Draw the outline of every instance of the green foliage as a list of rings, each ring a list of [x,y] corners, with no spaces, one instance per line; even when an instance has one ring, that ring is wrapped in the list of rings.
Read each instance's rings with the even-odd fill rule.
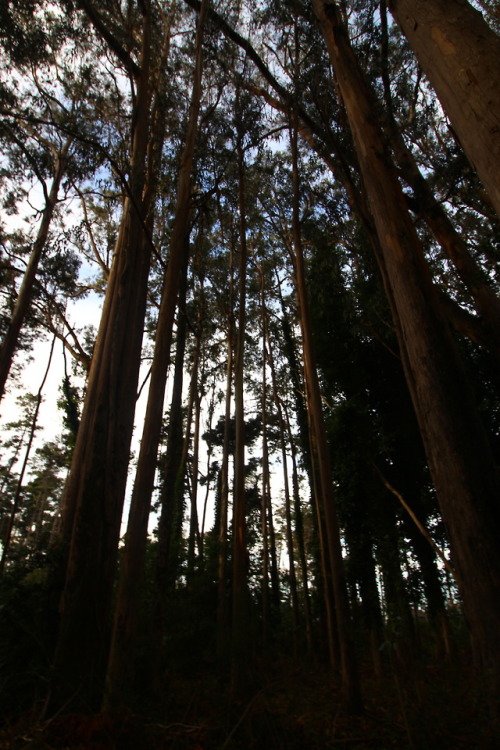
[[[32,558],[28,564],[22,562],[4,574],[0,582],[0,703],[2,720],[14,720],[37,703],[41,705],[46,693],[50,671],[55,623],[50,621],[50,602],[52,594],[46,560]]]

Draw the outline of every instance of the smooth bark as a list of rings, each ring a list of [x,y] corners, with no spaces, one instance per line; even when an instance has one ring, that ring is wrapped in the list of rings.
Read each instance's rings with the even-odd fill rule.
[[[229,479],[229,434],[231,414],[231,400],[233,376],[234,322],[234,283],[233,250],[231,245],[229,261],[228,313],[227,318],[227,352],[224,427],[221,472],[218,540],[217,593],[217,655],[220,660],[226,653],[226,641],[228,622],[227,578],[228,523]]]
[[[370,93],[350,44],[335,3],[315,0],[314,7],[322,29],[349,120],[363,179],[380,244],[379,264],[394,319],[407,381],[420,428],[443,517],[448,529],[454,562],[460,578],[466,616],[469,623],[478,664],[498,679],[500,620],[500,551],[497,540],[500,527],[498,504],[499,488],[498,470],[450,331],[442,315],[427,265],[377,121]]]
[[[191,176],[200,108],[203,61],[202,44],[204,22],[208,1],[204,1],[198,19],[196,37],[196,59],[186,137],[179,170],[176,203],[169,258],[164,282],[157,326],[147,405],[135,480],[132,495],[124,558],[120,581],[106,684],[105,705],[108,709],[119,702],[131,679],[131,657],[134,653],[137,624],[136,614],[142,579],[147,541],[147,530],[162,424],[164,398],[172,337],[172,333],[186,239],[189,232],[189,224],[191,189]]]
[[[243,145],[243,125],[241,121],[240,104],[240,88],[236,94],[236,110],[235,114],[237,134],[236,152],[238,175],[239,248],[238,310],[236,350],[234,374],[235,427],[233,526],[232,637],[232,684],[234,691],[243,687],[250,671],[248,648],[249,606],[249,596],[247,580],[248,564],[248,555],[246,537],[245,445],[244,374],[246,312],[247,247],[247,236],[245,163]]]
[[[290,135],[292,159],[293,191],[292,229],[295,254],[295,275],[303,343],[304,366],[306,385],[306,394],[318,469],[318,497],[325,520],[329,562],[334,594],[337,634],[339,643],[343,696],[346,708],[349,712],[359,712],[362,708],[362,702],[358,671],[352,638],[351,621],[340,538],[340,531],[334,494],[329,452],[322,408],[320,386],[316,367],[305,275],[305,269],[302,245],[299,206],[300,187],[298,167],[297,126],[292,124]]]
[[[389,7],[416,55],[419,63],[432,84],[469,160],[481,179],[498,214],[500,215],[500,99],[498,95],[500,88],[500,38],[487,24],[480,13],[464,0],[389,0]]]
[[[0,347],[0,401],[4,394],[5,387],[18,343],[21,330],[29,308],[33,295],[38,267],[47,243],[50,226],[57,203],[60,186],[65,173],[68,154],[72,142],[70,138],[64,145],[60,152],[55,155],[55,168],[51,187],[49,192],[45,191],[45,204],[37,234],[28,262],[5,335]]]
[[[288,471],[288,460],[286,448],[286,441],[287,427],[283,414],[282,404],[277,383],[277,379],[268,323],[268,313],[265,307],[264,284],[264,278],[261,272],[261,299],[264,339],[263,347],[265,352],[264,358],[268,359],[271,372],[272,394],[278,418],[282,466],[283,466],[283,485],[285,500],[285,510],[286,540],[289,563],[290,592],[292,611],[294,655],[298,653],[297,635],[300,627],[300,615],[298,594],[292,521],[290,485]],[[305,580],[305,601],[308,603],[307,574]],[[307,624],[309,633],[309,621]]]
[[[145,185],[151,97],[150,63],[151,17],[147,1],[144,6],[142,49],[131,157],[129,192],[126,197],[89,377],[85,401],[70,471],[63,494],[62,544],[69,543],[65,580],[60,605],[60,623],[48,711],[90,706],[98,699],[106,659],[108,628],[119,541],[121,520],[129,461],[138,380],[150,258],[150,241],[144,231],[151,196]]]

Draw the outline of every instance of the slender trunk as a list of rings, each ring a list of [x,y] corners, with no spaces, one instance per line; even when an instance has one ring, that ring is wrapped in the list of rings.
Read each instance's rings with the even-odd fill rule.
[[[268,325],[268,314],[265,308],[263,275],[261,275],[261,303],[263,310],[263,316],[264,336],[268,351],[267,357],[270,367],[274,402],[277,411],[280,435],[280,442],[283,470],[283,476],[285,503],[286,540],[289,562],[290,591],[292,611],[294,654],[298,653],[297,635],[299,630],[300,620],[295,563],[295,557],[292,524],[291,501],[288,471],[288,462],[285,437],[287,427],[283,415],[282,405],[278,390],[276,373]],[[305,582],[306,599],[308,594],[307,587],[307,576]]]
[[[230,256],[229,303],[227,329],[227,354],[225,404],[224,431],[221,473],[220,500],[220,517],[218,533],[218,563],[217,586],[217,653],[220,660],[227,652],[227,635],[228,617],[227,584],[228,518],[229,484],[229,433],[231,414],[231,401],[233,370],[233,349],[234,323],[232,306],[234,301],[233,296],[233,250],[231,246]]]
[[[330,463],[330,459],[321,401],[321,396],[313,346],[306,285],[299,212],[299,199],[300,191],[298,167],[297,128],[295,124],[290,127],[293,183],[293,203],[292,222],[295,256],[297,295],[299,299],[300,317],[303,340],[304,366],[306,378],[306,392],[318,462],[319,496],[326,523],[328,550],[335,602],[337,630],[340,650],[343,695],[347,709],[353,713],[362,709],[362,702],[356,660],[352,638],[348,597],[345,579],[339,528]]]
[[[303,514],[301,505],[297,461],[297,452],[293,435],[291,430],[290,421],[288,415],[285,410],[285,417],[288,440],[290,447],[292,462],[292,487],[293,503],[295,522],[295,531],[297,542],[300,569],[302,581],[302,586],[304,601],[304,607],[306,622],[306,633],[308,648],[310,652],[313,650],[313,622],[311,600],[308,583],[309,579],[309,575],[304,534]]]
[[[264,647],[268,641],[271,609],[271,601],[269,585],[269,573],[271,573],[272,607],[273,615],[276,607],[276,580],[275,565],[276,555],[272,529],[270,478],[270,472],[267,433],[267,365],[266,332],[264,298],[264,278],[261,267],[259,268],[261,289],[261,315],[262,337],[262,378],[261,401],[262,437],[262,490],[261,513],[261,527],[263,550],[262,590],[263,602],[263,635]],[[268,565],[271,559],[271,571]]]
[[[209,443],[206,458],[206,484],[205,495],[203,503],[202,521],[200,531],[200,556],[202,565],[204,565],[204,555],[207,513],[208,503],[211,487],[210,475],[211,473],[213,453],[213,445]],[[218,383],[218,379],[214,376],[211,392],[210,402],[208,408],[208,417],[207,432],[211,431],[213,427],[213,419],[215,407],[216,391]],[[210,559],[213,559],[212,554]]]
[[[278,559],[276,543],[276,535],[274,526],[273,511],[270,484],[270,475],[268,453],[268,449],[266,446],[266,458],[267,466],[266,470],[267,480],[267,490],[266,494],[267,510],[267,520],[269,539],[270,570],[272,602],[272,612],[274,619],[279,619],[280,615],[280,607],[281,597],[280,588]]]
[[[168,263],[164,281],[156,334],[147,406],[131,503],[124,558],[121,571],[112,642],[108,667],[104,707],[110,708],[119,703],[130,684],[137,629],[137,610],[143,576],[144,562],[147,543],[147,529],[162,426],[163,406],[172,337],[172,333],[183,259],[189,228],[191,177],[201,96],[203,27],[208,1],[204,0],[198,21],[196,35],[196,60],[186,138],[179,169],[176,205]]]
[[[368,635],[368,643],[374,669],[377,675],[381,675],[381,646],[383,642],[383,621],[376,575],[375,560],[373,554],[373,547],[369,529],[361,529],[357,521],[357,517],[353,517],[352,521],[346,524],[346,537],[350,552],[350,566],[358,584],[362,605],[362,618],[364,630]],[[349,544],[350,539],[354,540],[353,545]]]
[[[50,191],[46,196],[46,200],[37,234],[16,300],[11,318],[8,324],[4,339],[0,347],[0,401],[4,394],[6,384],[18,342],[20,333],[32,299],[38,267],[46,245],[50,226],[58,198],[59,190],[65,171],[71,140],[68,140],[56,157],[54,175]]]
[[[169,412],[169,422],[166,451],[160,462],[160,516],[158,524],[158,540],[155,570],[155,581],[157,601],[157,609],[156,616],[159,632],[163,632],[163,627],[166,622],[167,608],[166,595],[169,588],[169,578],[175,577],[172,551],[174,530],[178,525],[176,518],[182,515],[182,507],[183,493],[179,498],[176,492],[176,482],[183,449],[183,423],[182,404],[187,326],[186,320],[187,270],[189,255],[189,242],[186,242],[179,294],[179,298],[172,393]],[[162,639],[157,638],[157,643]]]
[[[311,516],[314,533],[312,548],[314,558],[315,576],[319,578],[322,564],[320,558],[319,542],[321,531],[319,524],[319,517],[316,511],[315,501],[313,467],[309,424],[305,400],[305,389],[298,361],[291,323],[288,317],[280,288],[280,300],[282,311],[281,322],[282,326],[284,354],[287,360],[291,377],[296,419],[299,431],[299,442],[302,454],[302,458],[308,477],[311,490],[310,494]],[[292,471],[294,506],[296,517],[296,528],[301,558],[301,567],[303,580],[307,579],[307,568],[303,535],[303,529],[301,524],[302,514],[300,504],[300,497],[297,466],[297,448],[292,432],[288,413],[284,404],[284,409],[292,455]],[[306,606],[310,603],[307,588],[305,588]],[[318,590],[322,582],[318,580]],[[313,616],[309,606],[309,613]]]
[[[199,455],[200,424],[201,414],[201,401],[199,389],[199,368],[201,344],[201,332],[198,331],[197,336],[195,357],[192,367],[192,400],[194,407],[193,454],[191,468],[190,518],[190,526],[188,543],[187,578],[187,584],[192,579],[195,569],[196,547],[198,547],[198,552],[200,555],[200,536],[198,514],[198,477]]]
[[[498,177],[500,170],[500,69],[498,63],[500,56],[500,38],[487,24],[480,13],[464,0],[427,0],[416,3],[412,0],[389,0],[389,7],[416,55],[420,65],[432,84],[469,160],[481,179],[498,214],[500,215],[500,184]]]
[[[130,171],[130,193],[126,198],[90,373],[84,407],[70,471],[63,495],[63,540],[71,540],[60,608],[60,626],[56,650],[49,710],[89,705],[99,696],[106,659],[108,628],[129,459],[137,390],[150,258],[150,238],[145,235],[144,228],[151,196],[145,181],[151,95],[150,66],[151,17],[149,3],[144,1],[143,43]]]
[[[234,498],[233,503],[233,551],[232,656],[232,685],[235,690],[244,685],[246,679],[249,675],[248,633],[249,621],[249,596],[247,582],[248,556],[246,540],[245,446],[244,378],[245,329],[246,325],[246,300],[247,258],[245,172],[242,125],[240,121],[241,114],[239,111],[240,99],[238,87],[236,98],[237,144],[239,231],[238,327],[234,376],[235,406]]]
[[[0,561],[0,578],[3,574],[9,551],[15,519],[19,509],[22,485],[27,467],[36,430],[39,411],[41,404],[43,391],[49,372],[51,365],[56,337],[53,337],[46,369],[40,386],[37,395],[35,410],[33,416],[24,458],[14,494],[13,502],[5,533],[1,538],[2,546],[2,555]]]
[[[280,412],[280,434],[281,452],[283,468],[283,474],[285,509],[286,539],[288,559],[289,576],[292,611],[293,643],[294,655],[298,655],[299,651],[298,644],[298,635],[300,624],[300,616],[295,565],[295,558],[293,532],[292,523],[291,500],[288,471],[288,462],[286,450],[285,435],[285,426]],[[306,588],[306,599],[308,598],[307,585],[307,578],[305,582]]]
[[[387,620],[388,633],[387,639],[398,654],[400,659],[408,659],[408,667],[415,652],[415,633],[410,601],[407,589],[406,581],[403,575],[400,551],[401,547],[401,541],[396,525],[396,520],[392,513],[388,513],[384,524],[385,532],[382,538],[378,539],[377,550],[378,554],[377,560],[382,572]]]
[[[363,178],[381,247],[378,259],[395,322],[407,381],[417,416],[443,517],[448,529],[453,557],[461,583],[461,590],[478,663],[484,670],[491,670],[492,679],[500,681],[498,673],[500,633],[500,550],[497,543],[500,524],[498,505],[499,481],[497,468],[453,339],[443,319],[425,260],[375,116],[370,94],[339,17],[336,4],[315,0],[314,5],[327,45],[347,112]]]
[[[270,614],[269,568],[269,542],[267,522],[267,498],[263,480],[262,494],[260,511],[261,517],[262,557],[261,580],[262,612],[262,638],[264,651],[268,645]]]

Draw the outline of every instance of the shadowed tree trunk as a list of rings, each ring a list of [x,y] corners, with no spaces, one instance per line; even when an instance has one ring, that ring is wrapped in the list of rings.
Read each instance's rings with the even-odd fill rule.
[[[147,541],[147,530],[162,424],[164,395],[169,362],[173,326],[183,259],[189,227],[191,180],[201,95],[201,86],[203,63],[202,43],[204,22],[208,0],[204,0],[197,23],[196,40],[196,59],[186,137],[179,170],[176,205],[168,263],[164,281],[156,334],[148,400],[133,492],[117,601],[112,642],[106,684],[105,707],[110,708],[120,702],[129,686],[132,676],[137,626],[137,614]]]
[[[191,424],[193,424],[193,451],[191,465],[190,511],[189,534],[188,538],[186,584],[189,586],[195,573],[196,551],[197,546],[200,554],[200,537],[197,500],[198,476],[199,436],[201,412],[200,381],[201,377],[200,372],[201,342],[201,321],[197,320],[199,327],[196,333],[196,341],[194,354],[191,366],[191,377],[186,434],[186,454],[183,459],[183,463],[187,462],[187,451],[190,441]]]
[[[247,577],[248,569],[248,555],[246,539],[245,443],[244,384],[244,368],[246,309],[247,249],[245,162],[243,144],[244,135],[241,108],[240,85],[236,93],[235,115],[237,136],[236,151],[238,178],[239,242],[238,321],[234,376],[235,408],[234,494],[233,505],[233,578],[232,591],[233,595],[232,610],[232,683],[234,691],[243,687],[250,674],[250,663],[248,650],[249,608],[249,597]]]
[[[220,497],[220,513],[218,533],[218,561],[217,584],[217,655],[220,660],[227,655],[228,608],[227,593],[227,562],[228,540],[228,511],[229,489],[229,430],[231,414],[231,400],[233,373],[234,304],[233,239],[231,243],[229,265],[230,269],[228,299],[227,330],[227,353],[226,378],[224,429],[221,474]]]
[[[309,573],[305,546],[303,515],[300,498],[300,493],[297,462],[297,452],[287,412],[284,409],[284,416],[286,424],[286,430],[290,447],[292,462],[292,487],[293,505],[295,525],[295,533],[297,541],[299,563],[301,575],[306,625],[306,636],[308,648],[310,652],[313,650],[313,623],[311,601],[309,589]]]
[[[264,359],[269,361],[271,376],[273,398],[278,417],[280,439],[281,457],[283,468],[283,481],[285,501],[285,517],[287,550],[289,562],[290,592],[292,609],[293,639],[294,655],[298,655],[298,642],[297,638],[300,625],[300,616],[295,565],[295,556],[292,523],[291,500],[288,471],[288,462],[285,437],[287,432],[287,427],[283,416],[283,412],[277,384],[277,380],[273,354],[269,332],[268,319],[268,312],[265,306],[264,276],[261,268],[259,268],[261,280],[261,299],[263,330],[263,341]],[[307,574],[305,580],[305,600],[308,604]],[[307,633],[310,633],[310,624],[307,620]]]
[[[500,215],[500,99],[498,95],[500,88],[500,38],[487,24],[480,13],[464,0],[388,0],[389,7],[415,53],[419,63],[432,84],[469,160],[481,179],[498,214]]]
[[[487,275],[480,267],[471,254],[463,237],[455,228],[444,207],[436,198],[430,185],[422,173],[395,120],[388,66],[388,50],[389,46],[386,4],[384,0],[381,4],[382,51],[382,78],[391,146],[404,179],[414,192],[410,206],[425,222],[447,256],[453,263],[457,273],[472,295],[478,314],[482,317],[474,320],[476,337],[472,340],[477,340],[476,330],[479,325],[480,343],[485,346],[500,360],[500,300],[492,287]],[[451,300],[446,309],[453,304]],[[470,335],[467,330],[464,335]]]
[[[106,659],[109,619],[132,434],[140,361],[151,247],[151,240],[145,229],[152,195],[146,183],[146,158],[149,136],[151,93],[152,89],[150,71],[152,21],[149,2],[143,2],[142,52],[135,113],[129,185],[129,192],[126,197],[89,377],[85,401],[71,466],[63,496],[63,542],[70,541],[65,581],[60,606],[60,626],[56,649],[49,710],[79,706],[86,708],[99,699]]]
[[[298,167],[297,126],[293,123],[290,130],[293,182],[293,199],[292,226],[295,257],[296,284],[299,303],[300,319],[303,341],[303,350],[307,400],[314,447],[317,460],[318,476],[317,498],[325,517],[326,535],[324,542],[328,544],[328,555],[334,594],[337,631],[339,646],[343,698],[348,712],[359,712],[362,708],[362,700],[353,641],[347,589],[345,579],[336,504],[334,495],[329,452],[322,408],[319,381],[316,367],[305,278],[305,273],[301,234],[299,201],[300,191]]]
[[[351,47],[335,3],[315,0],[314,7],[326,41],[336,78],[347,112],[363,179],[381,248],[378,259],[395,322],[407,381],[422,435],[430,468],[447,528],[478,664],[498,681],[500,631],[500,550],[498,543],[500,524],[498,505],[499,487],[498,471],[465,374],[449,329],[443,318],[429,272],[394,169],[384,143],[369,91]]]
[[[29,259],[4,339],[0,347],[0,401],[4,394],[6,384],[18,342],[20,333],[32,299],[35,282],[39,264],[46,245],[50,226],[58,198],[59,190],[65,172],[67,159],[72,140],[68,139],[59,153],[55,154],[55,165],[53,181],[49,193],[44,183],[45,205],[36,238]]]
[[[183,492],[179,497],[176,491],[178,474],[182,459],[184,439],[183,430],[182,396],[184,380],[184,370],[187,328],[186,311],[187,278],[189,254],[189,238],[186,243],[179,294],[174,370],[170,407],[166,450],[160,464],[160,516],[158,524],[158,540],[155,571],[158,617],[161,622],[166,623],[166,594],[171,587],[177,568],[176,550],[178,545],[174,540],[182,515]]]

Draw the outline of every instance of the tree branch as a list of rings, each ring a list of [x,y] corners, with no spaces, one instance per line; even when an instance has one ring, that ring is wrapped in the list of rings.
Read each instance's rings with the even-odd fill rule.
[[[88,0],[78,0],[78,5],[86,14],[99,35],[104,39],[110,48],[124,65],[129,73],[136,79],[140,77],[141,71],[139,66],[131,57],[107,27],[98,12]]]

